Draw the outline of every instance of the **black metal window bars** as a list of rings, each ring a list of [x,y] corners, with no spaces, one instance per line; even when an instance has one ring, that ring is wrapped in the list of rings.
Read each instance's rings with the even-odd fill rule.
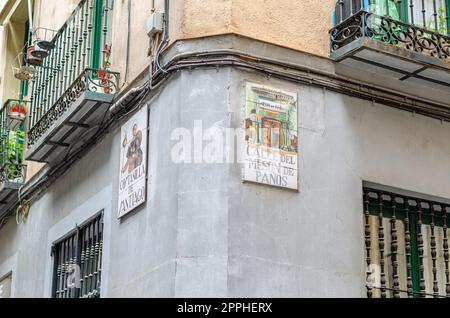
[[[450,263],[449,246],[450,232],[447,227],[450,219],[450,203],[436,202],[369,188],[364,188],[364,205],[366,264],[367,268],[367,294],[369,298],[398,298],[402,297],[417,298],[450,298]]]
[[[78,227],[67,235],[61,240],[55,243],[52,248],[52,255],[54,260],[53,279],[53,298],[100,298],[103,246],[103,215],[100,214],[81,227]]]
[[[450,9],[448,0],[338,0],[336,6],[335,16],[336,26],[330,31],[331,39],[331,51],[333,52],[360,38],[367,37],[410,50],[418,53],[425,54],[444,60],[450,58]]]

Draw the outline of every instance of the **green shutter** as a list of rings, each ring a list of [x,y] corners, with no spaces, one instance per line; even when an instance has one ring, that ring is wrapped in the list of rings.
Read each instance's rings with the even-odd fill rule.
[[[103,9],[103,0],[95,0],[94,26],[93,31],[94,32],[93,37],[93,43],[92,48],[93,46],[92,57],[92,68],[96,69],[100,69],[102,65],[100,65],[103,47],[102,49],[101,45],[102,31]]]
[[[411,244],[411,268],[413,287],[414,298],[421,298],[420,291],[420,264],[418,244],[418,222],[416,214],[410,214],[410,222]]]
[[[408,1],[406,0],[404,0],[399,3],[398,4],[398,9],[400,13],[400,20],[405,23],[409,23],[409,8]]]
[[[28,45],[30,45],[32,38],[29,21],[27,21],[26,24],[25,28],[24,41],[23,58],[23,62],[21,63],[25,64],[26,62],[26,58]],[[29,85],[28,81],[21,81],[20,86],[20,88],[19,99],[22,100],[28,95],[28,91]]]

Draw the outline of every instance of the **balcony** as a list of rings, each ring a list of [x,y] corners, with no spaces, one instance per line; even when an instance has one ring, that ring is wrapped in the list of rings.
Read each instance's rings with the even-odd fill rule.
[[[23,164],[24,134],[24,122],[26,117],[27,103],[19,100],[8,100],[0,111],[0,215],[9,207],[9,204],[16,200],[17,193],[25,181],[26,173],[26,168]]]
[[[35,32],[33,45],[28,48],[28,62],[38,69],[36,76],[32,79],[31,109],[29,122],[28,145],[25,156],[26,160],[46,163],[54,165],[62,161],[68,156],[83,147],[99,129],[118,90],[120,74],[110,71],[111,40],[110,29],[112,1],[102,0],[83,0],[60,30],[53,32],[54,36],[50,39],[44,37],[53,31],[43,28],[39,28],[35,30],[44,30],[44,33]]]
[[[450,1],[445,0],[341,0],[337,2],[335,14],[335,27],[330,31],[331,39],[331,58],[339,63],[391,76],[401,81],[430,85],[439,89],[448,90],[450,83],[450,24],[449,13]]]

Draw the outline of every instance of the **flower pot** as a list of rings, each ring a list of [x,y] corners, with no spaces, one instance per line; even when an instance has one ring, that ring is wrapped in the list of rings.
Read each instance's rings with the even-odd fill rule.
[[[25,119],[26,115],[26,113],[25,108],[19,108],[21,109],[15,108],[11,110],[9,115],[11,119],[14,119],[23,121]]]
[[[35,43],[36,47],[41,49],[47,51],[47,53],[55,48],[56,46],[54,39],[57,32],[57,31],[50,29],[41,27],[37,27],[34,32],[34,35],[36,39]]]
[[[15,78],[22,81],[26,81],[30,80],[36,75],[37,71],[33,66],[25,65],[23,64],[24,60],[24,53],[20,52],[17,56],[12,64],[12,68],[13,74]]]
[[[38,45],[38,43],[35,43],[34,48],[30,53],[34,58],[40,59],[42,60],[48,57],[49,53],[48,51]]]
[[[43,58],[35,56],[35,52],[36,50],[34,45],[32,45],[28,47],[27,52],[27,60],[30,65],[39,66],[41,66],[43,63]]]
[[[42,40],[37,40],[36,43],[37,46],[44,50],[49,51],[54,49],[55,47],[55,46],[54,42],[50,41]]]
[[[26,107],[24,103],[17,101],[12,101],[9,106],[8,113],[8,125],[11,130],[17,129],[24,121],[26,118]]]
[[[19,68],[14,68],[14,77],[22,81],[27,81],[32,79],[36,73],[37,72],[35,68],[31,66],[23,66]]]

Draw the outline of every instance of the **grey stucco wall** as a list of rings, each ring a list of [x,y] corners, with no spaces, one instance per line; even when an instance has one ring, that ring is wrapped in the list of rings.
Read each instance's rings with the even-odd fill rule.
[[[103,296],[114,297],[324,297],[365,297],[362,201],[362,182],[369,181],[427,194],[450,198],[450,124],[442,124],[438,121],[326,91],[264,77],[260,75],[227,68],[218,70],[199,70],[177,73],[160,93],[150,101],[149,186],[147,204],[120,221],[116,218],[118,183],[120,130],[114,131],[54,184],[43,197],[33,203],[28,223],[17,226],[12,219],[0,233],[0,265],[16,256],[15,295],[21,297],[47,297],[49,259],[48,243],[74,213],[82,217],[84,208],[96,212],[101,206],[108,211],[109,233],[104,233],[110,245],[104,259],[108,268],[103,274]],[[175,164],[170,159],[172,130],[179,127],[192,128],[195,120],[203,120],[203,126],[241,127],[243,121],[244,85],[247,80],[298,92],[299,99],[300,163],[300,193],[242,183],[240,164]],[[97,202],[96,195],[110,191],[104,202]]]

